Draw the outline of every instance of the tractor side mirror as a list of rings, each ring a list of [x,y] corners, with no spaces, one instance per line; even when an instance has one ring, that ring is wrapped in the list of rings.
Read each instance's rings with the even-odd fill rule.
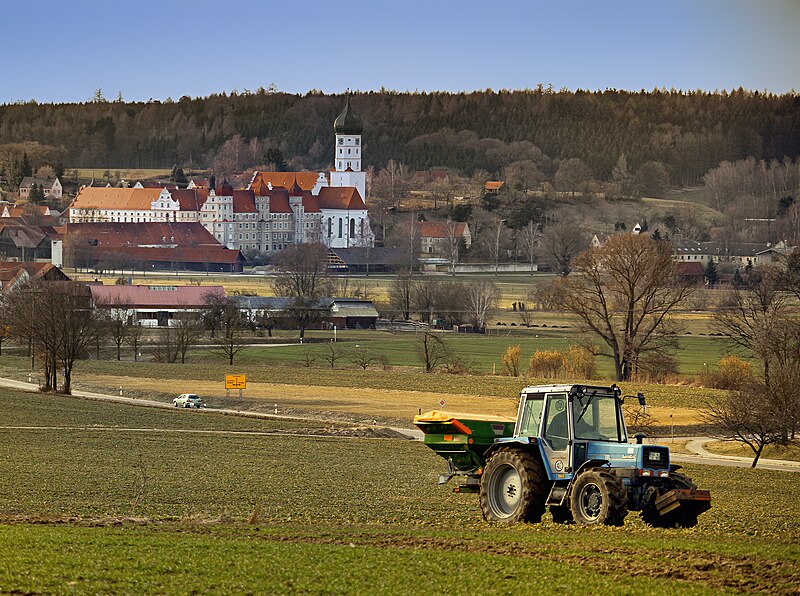
[[[646,405],[645,396],[643,393],[639,392],[637,395],[638,401],[641,406],[645,406]]]

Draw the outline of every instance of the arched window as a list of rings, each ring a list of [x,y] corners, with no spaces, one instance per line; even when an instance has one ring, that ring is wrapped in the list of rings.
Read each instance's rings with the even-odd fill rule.
[[[329,238],[333,236],[333,229],[332,218],[329,217],[328,220],[328,234]]]
[[[340,217],[338,220],[338,238],[342,238],[343,236],[343,219]]]
[[[352,240],[355,236],[355,218],[351,218],[349,224],[349,236]]]

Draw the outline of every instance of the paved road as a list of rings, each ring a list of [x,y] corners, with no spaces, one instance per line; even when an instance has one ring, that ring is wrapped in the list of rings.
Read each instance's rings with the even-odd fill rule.
[[[677,463],[692,463],[733,467],[751,467],[752,458],[714,454],[706,450],[704,445],[716,439],[709,437],[677,437],[681,441],[689,439],[685,448],[695,453],[689,454],[672,453],[671,460]],[[140,406],[170,409],[174,407],[171,403],[122,396],[75,390],[72,396]],[[322,422],[317,418],[303,417],[220,408],[198,410],[197,413],[219,413],[267,419],[280,419],[296,421]],[[758,469],[800,472],[800,462],[766,459],[761,458],[758,463]],[[35,384],[0,377],[0,386],[29,391],[37,391],[39,387]],[[395,431],[416,440],[422,440],[423,433],[416,429],[388,427]],[[124,430],[139,431],[148,430],[152,432],[159,429],[126,429]],[[340,421],[329,421],[333,424],[347,424]],[[219,434],[237,431],[215,431]],[[181,431],[185,432],[210,432],[208,431]],[[248,431],[241,434],[253,434]],[[170,429],[160,429],[165,431]]]

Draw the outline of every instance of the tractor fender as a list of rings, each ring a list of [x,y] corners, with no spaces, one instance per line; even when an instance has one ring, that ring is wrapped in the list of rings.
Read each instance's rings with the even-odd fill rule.
[[[572,479],[577,478],[580,473],[589,468],[602,467],[608,466],[609,464],[608,460],[594,459],[590,459],[581,464],[578,469],[574,471]]]
[[[483,455],[483,459],[486,461],[498,449],[502,447],[516,447],[526,451],[533,451],[533,445],[536,444],[536,440],[531,441],[530,437],[504,437],[496,440],[491,446],[487,448]],[[538,448],[535,452],[538,453]]]
[[[562,503],[565,499],[568,503],[574,483],[583,471],[592,468],[600,468],[609,466],[609,462],[607,460],[595,459],[590,459],[581,464],[577,470],[575,470],[570,479],[563,496]]]

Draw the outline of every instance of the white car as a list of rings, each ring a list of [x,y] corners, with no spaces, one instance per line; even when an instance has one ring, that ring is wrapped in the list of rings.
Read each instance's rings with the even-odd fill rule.
[[[199,395],[187,393],[186,394],[182,394],[173,400],[173,405],[176,407],[193,408],[191,407],[197,408],[206,407]]]

